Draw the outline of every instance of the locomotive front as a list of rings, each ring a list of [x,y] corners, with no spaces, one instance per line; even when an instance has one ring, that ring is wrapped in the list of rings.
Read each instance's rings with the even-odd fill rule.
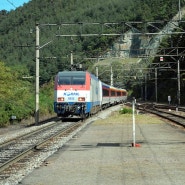
[[[84,118],[86,114],[87,110],[87,106],[86,104],[89,100],[89,92],[88,92],[90,84],[90,80],[87,73],[82,71],[67,71],[65,72],[59,72],[55,79],[54,102],[54,110],[57,115],[63,117],[71,117],[75,115]]]

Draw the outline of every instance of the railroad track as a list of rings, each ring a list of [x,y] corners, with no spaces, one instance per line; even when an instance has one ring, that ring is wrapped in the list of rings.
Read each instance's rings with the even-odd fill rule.
[[[7,179],[18,171],[25,167],[26,164],[35,157],[48,150],[49,147],[58,140],[62,138],[66,138],[71,133],[78,128],[84,124],[84,123],[80,121],[81,122],[69,122],[63,123],[55,122],[47,126],[30,133],[28,133],[18,137],[6,142],[0,144],[0,185],[2,180],[4,185]]]
[[[47,158],[56,152],[71,139],[76,139],[78,136],[78,132],[93,122],[98,119],[102,119],[107,116],[113,111],[118,110],[121,106],[113,106],[103,111],[95,116],[91,117],[86,120],[77,122],[67,122],[67,119],[66,122],[56,121],[51,122],[43,125],[36,126],[33,128],[37,131],[33,131],[32,127],[28,130],[32,129],[30,134],[26,129],[27,134],[23,134],[18,137],[14,136],[14,138],[8,141],[1,137],[0,144],[0,185],[4,185],[6,184],[11,185],[20,184],[21,180],[36,168],[42,165],[47,165]],[[49,125],[46,129],[45,125]]]
[[[168,120],[171,121],[176,124],[181,126],[185,127],[185,109],[182,107],[178,107],[178,108],[174,106],[158,104],[139,104],[137,105],[137,109],[138,109],[145,112],[151,113]]]

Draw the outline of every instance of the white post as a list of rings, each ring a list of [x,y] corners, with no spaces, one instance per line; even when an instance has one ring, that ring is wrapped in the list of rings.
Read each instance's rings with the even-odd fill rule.
[[[135,98],[133,98],[132,106],[133,118],[133,144],[132,144],[134,148],[135,146]]]

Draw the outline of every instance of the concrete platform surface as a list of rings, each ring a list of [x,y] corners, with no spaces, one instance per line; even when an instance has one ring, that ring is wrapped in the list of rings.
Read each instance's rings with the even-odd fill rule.
[[[140,147],[132,147],[132,124],[124,122],[116,123],[117,124],[106,122],[108,123],[99,124],[93,123],[89,125],[57,152],[53,156],[49,157],[45,163],[39,168],[34,170],[31,174],[24,178],[20,184],[25,185],[185,185],[185,133],[182,129],[174,127],[166,123],[146,124],[140,123],[136,125],[136,143],[140,145]]]

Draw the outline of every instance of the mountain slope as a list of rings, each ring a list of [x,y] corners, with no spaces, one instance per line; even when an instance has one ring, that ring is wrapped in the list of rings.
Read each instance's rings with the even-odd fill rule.
[[[41,24],[51,23],[60,25],[65,22],[72,23],[87,22],[91,23],[96,22],[113,22],[136,21],[143,21],[159,19],[169,19],[177,12],[178,6],[178,0],[168,1],[170,0],[151,0],[131,0],[106,0],[108,1],[100,0],[49,0],[33,0],[23,6],[9,13],[2,11],[0,13],[0,30],[1,34],[0,36],[1,44],[0,53],[0,60],[11,66],[16,65],[26,66],[30,72],[31,77],[35,72],[35,23],[37,22]],[[40,65],[41,83],[42,84],[49,80],[58,70],[63,70],[69,68],[70,60],[69,55],[72,50],[75,56],[74,59],[75,63],[83,62],[83,57],[94,57],[98,56],[110,46],[116,38],[114,37],[92,37],[60,38],[56,38],[55,35],[65,29],[69,29],[62,26],[47,26],[45,27],[40,27],[40,44],[41,46],[53,39],[53,42],[40,50],[41,61]],[[79,33],[80,27],[75,26],[66,31],[69,33],[74,32]],[[100,31],[94,25],[84,30],[89,32],[95,30]],[[52,57],[56,57],[56,59],[48,60]],[[119,32],[122,28],[118,27]],[[160,11],[156,11],[157,8]]]

